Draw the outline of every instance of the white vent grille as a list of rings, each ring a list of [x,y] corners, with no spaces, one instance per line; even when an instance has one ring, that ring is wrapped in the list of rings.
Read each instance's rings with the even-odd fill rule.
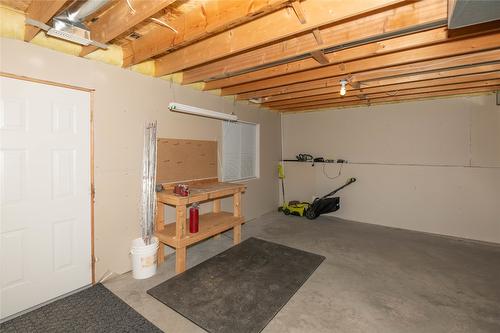
[[[77,43],[86,46],[90,44],[91,40],[81,37],[72,33],[70,33],[52,28],[47,32],[48,35],[59,38]]]

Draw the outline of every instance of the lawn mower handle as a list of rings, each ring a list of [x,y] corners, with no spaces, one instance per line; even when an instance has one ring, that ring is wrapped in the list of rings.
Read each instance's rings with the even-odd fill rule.
[[[336,193],[342,189],[355,182],[356,180],[356,178],[349,178],[346,183],[340,187],[329,193],[321,198],[322,199],[332,196]]]

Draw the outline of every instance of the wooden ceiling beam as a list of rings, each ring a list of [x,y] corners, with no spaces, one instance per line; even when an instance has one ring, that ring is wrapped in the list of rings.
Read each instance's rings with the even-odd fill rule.
[[[222,89],[221,95],[232,95],[252,91],[281,86],[302,82],[326,78],[333,76],[343,75],[385,67],[428,60],[448,57],[454,55],[458,55],[493,49],[500,47],[500,33],[491,33],[489,34],[465,39],[455,40],[445,43],[406,50],[343,63],[324,66],[318,68],[267,79],[251,82]]]
[[[207,80],[222,79],[267,66],[275,66],[284,61],[290,62],[301,60],[295,58],[306,57],[310,53],[318,50],[339,47],[378,36],[392,35],[398,31],[403,31],[408,35],[408,28],[417,26],[422,27],[438,21],[442,26],[446,25],[447,10],[445,0],[425,0],[407,4],[371,15],[342,23],[313,30],[311,34],[304,34],[246,52],[216,61],[184,71],[183,78],[184,84]],[[213,85],[213,89],[245,82],[240,80],[233,84],[228,80],[228,84],[224,84],[223,79],[218,86],[211,82],[207,83]],[[263,75],[274,74],[271,69]]]
[[[290,12],[290,8],[284,8],[239,26],[185,47],[156,59],[156,76],[161,76],[212,61],[253,48],[298,34],[310,32],[319,27],[345,20],[370,14],[385,8],[395,6],[407,1],[405,0],[331,0],[327,1],[315,0],[303,0],[301,4],[303,11],[307,13],[308,19],[306,23],[302,24],[296,19],[294,12]]]
[[[67,0],[45,0],[43,1],[31,1],[26,11],[26,17],[35,20],[39,21],[43,23],[48,23],[63,7],[66,4]],[[30,25],[26,25],[25,28],[24,40],[27,42],[31,41],[37,34],[41,29],[37,27]]]
[[[124,59],[124,67],[136,64],[165,52],[179,48],[216,34],[226,30],[250,21],[289,5],[289,0],[254,0],[250,4],[246,1],[212,0],[195,7],[183,14],[173,18],[168,24],[174,27],[178,32],[177,34],[170,30],[160,26],[156,27],[147,34],[132,42],[128,45],[129,53]]]
[[[449,41],[446,27],[442,27],[434,29],[381,41],[373,42],[340,50],[332,53],[324,54],[330,64],[337,64],[388,53],[441,43]],[[323,65],[309,58],[299,60],[231,77],[207,82],[204,89],[207,90],[217,89],[246,83],[254,81],[316,68],[321,67]]]
[[[358,90],[362,88],[361,90],[371,89],[374,87],[380,87],[393,85],[410,84],[417,84],[420,82],[433,82],[440,79],[444,80],[449,79],[465,80],[476,75],[480,75],[497,71],[500,71],[500,61],[499,63],[453,69],[449,69],[424,73],[419,72],[413,73],[409,73],[408,75],[370,81],[366,81],[356,87],[348,87],[348,91],[352,89]],[[289,104],[298,101],[317,100],[328,94],[335,94],[339,92],[340,83],[336,85],[328,87],[272,96],[263,99],[263,104],[272,103],[278,103]]]
[[[378,79],[385,79],[392,76],[397,77],[440,71],[455,70],[459,66],[475,66],[493,62],[497,62],[500,57],[500,50],[493,50],[478,52],[466,56],[460,55],[448,57],[439,61],[433,60],[422,61],[408,64],[392,66],[371,70],[359,72],[350,75],[351,82],[361,82]],[[236,95],[238,100],[242,100],[254,98],[259,98],[265,101],[273,101],[282,99],[302,97],[317,94],[322,94],[319,90],[338,85],[341,78],[345,77],[345,75],[340,76],[335,76],[311,81],[298,83],[277,87],[248,92]]]
[[[448,28],[443,27],[399,37],[395,37],[388,40],[380,41],[349,48],[325,55],[331,64],[342,64],[347,62],[378,55],[407,50],[438,44],[448,43],[459,38],[456,37],[448,38]],[[324,66],[313,59],[304,59],[263,69],[240,75],[228,78],[211,81],[205,84],[204,90],[209,90],[222,88],[270,78],[286,74],[295,73]],[[462,36],[460,38],[470,38],[479,34],[486,34],[477,32],[466,37]],[[500,26],[496,25],[490,32],[500,31]]]
[[[322,36],[321,31],[320,29],[316,29],[312,31],[313,36],[318,46],[320,46],[324,44],[324,42]]]
[[[352,107],[377,105],[378,104],[382,104],[412,101],[413,100],[419,100],[432,99],[440,97],[445,97],[462,96],[474,94],[491,92],[500,89],[500,85],[494,85],[492,86],[468,88],[434,92],[433,93],[415,94],[400,96],[377,98],[361,101],[362,100],[347,102],[335,103],[303,107],[282,109],[274,109],[275,111],[288,112],[317,111],[323,109],[328,109]]]
[[[142,0],[132,2],[134,12],[131,10],[126,1],[120,1],[102,15],[94,22],[88,23],[92,39],[105,44],[124,33],[143,21],[154,15],[176,1],[177,0]],[[97,47],[90,45],[83,47],[80,56],[84,56],[98,49]]]
[[[340,96],[337,90],[337,94],[322,95],[321,99],[317,96],[317,100],[298,100],[295,102],[281,103],[275,102],[262,105],[263,107],[276,108],[290,108],[301,107],[307,105],[318,105],[346,101],[353,101],[357,100],[359,95],[364,95],[368,99],[384,97],[399,96],[417,93],[424,93],[449,90],[496,85],[500,84],[500,72],[477,76],[472,78],[457,80],[434,80],[437,82],[428,81],[420,82],[417,84],[406,84],[389,86],[363,90],[364,91],[355,90],[348,92],[348,95]]]

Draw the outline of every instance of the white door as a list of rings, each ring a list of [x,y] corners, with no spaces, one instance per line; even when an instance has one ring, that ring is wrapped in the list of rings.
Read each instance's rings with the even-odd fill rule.
[[[91,284],[90,159],[90,97],[88,92],[80,91],[43,84],[8,78],[0,76],[0,196],[1,211],[0,234],[0,317],[4,318],[84,286]]]

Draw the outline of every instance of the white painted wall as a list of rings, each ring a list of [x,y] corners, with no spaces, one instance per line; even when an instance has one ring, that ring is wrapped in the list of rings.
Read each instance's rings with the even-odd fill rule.
[[[356,177],[359,181],[341,192],[342,209],[331,215],[357,221],[486,241],[500,243],[500,107],[495,105],[495,95],[455,98],[358,108],[283,115],[284,158],[293,158],[297,153],[306,152],[327,158],[341,158],[353,162],[343,166],[342,175],[333,181],[324,175],[337,176],[340,164],[317,164],[313,166],[295,163],[286,163],[287,199],[311,200],[312,196],[325,194],[345,182],[348,177]]]
[[[280,115],[242,104],[234,104],[233,101],[187,87],[182,87],[163,80],[150,77],[102,63],[64,54],[20,41],[0,38],[0,70],[13,74],[95,89],[94,117],[95,137],[95,183],[96,191],[95,214],[95,248],[97,259],[97,279],[108,270],[119,273],[129,270],[131,266],[128,254],[131,240],[140,236],[139,219],[139,207],[141,184],[143,125],[146,121],[157,119],[160,137],[218,140],[221,134],[221,121],[168,112],[167,105],[172,101],[229,113],[233,111],[243,120],[259,123],[261,136],[260,179],[247,181],[248,189],[243,196],[243,212],[246,219],[254,218],[266,212],[276,209],[278,202],[278,190],[276,174],[276,165],[280,158]],[[227,207],[228,203],[224,202],[222,207]]]

